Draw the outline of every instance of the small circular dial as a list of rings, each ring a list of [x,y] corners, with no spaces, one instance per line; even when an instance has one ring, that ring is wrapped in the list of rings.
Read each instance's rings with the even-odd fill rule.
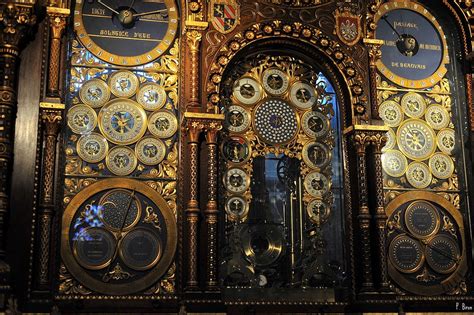
[[[243,137],[237,137],[233,136],[235,137],[230,137],[225,140],[222,145],[222,153],[225,159],[230,162],[237,164],[240,164],[245,162],[250,158],[251,154],[251,148],[248,143]]]
[[[442,129],[448,127],[448,126],[450,122],[450,118],[449,114],[444,107],[440,105],[434,104],[435,105],[430,105],[426,111],[425,116],[425,118],[427,122],[432,128],[437,130]]]
[[[386,125],[390,127],[396,127],[400,124],[403,119],[403,115],[400,107],[396,102],[392,101],[385,101],[380,105],[379,110],[379,115]]]
[[[307,208],[306,208],[308,216],[312,222],[318,225],[323,223],[327,221],[331,212],[330,208],[323,200],[319,199],[314,199],[308,203]]]
[[[112,74],[109,79],[109,84],[111,88],[111,91],[115,96],[120,97],[127,98],[132,96],[136,93],[139,83],[138,77],[130,71],[119,71]]]
[[[267,93],[277,96],[284,94],[287,90],[289,85],[289,79],[287,74],[281,70],[276,68],[269,68],[263,72],[262,77],[263,87]]]
[[[106,158],[106,164],[108,169],[114,174],[120,176],[125,176],[131,174],[135,169],[137,165],[137,159],[133,150],[128,147],[124,146],[116,146],[110,151]]]
[[[102,135],[96,133],[92,133],[88,135],[83,135],[78,141],[76,146],[77,152],[80,158],[87,162],[92,163],[98,163],[106,157],[108,150],[108,144],[106,140]]]
[[[114,189],[103,195],[99,202],[99,207],[100,214],[99,216],[101,220],[107,228],[113,231],[126,231],[131,229],[137,224],[141,214],[141,209],[140,202],[133,193],[124,189]]]
[[[422,95],[421,95],[417,93],[411,92],[406,94],[402,97],[401,104],[403,110],[406,115],[412,118],[418,118],[422,117],[425,112],[426,107],[426,103]]]
[[[423,163],[419,162],[412,162],[408,167],[406,172],[406,176],[408,181],[412,186],[416,188],[421,189],[428,187],[431,183],[432,179],[432,175],[427,165]]]
[[[242,77],[234,83],[233,90],[233,96],[237,102],[239,102],[244,105],[252,105],[256,103],[261,99],[262,95],[262,90],[260,84],[254,79],[250,77]]]
[[[176,117],[173,113],[163,110],[155,112],[151,115],[149,119],[148,128],[151,133],[157,137],[162,138],[169,138],[173,136],[176,132],[178,128],[178,122]]]
[[[143,136],[146,131],[147,116],[144,110],[133,101],[126,99],[114,99],[102,107],[101,111],[99,113],[99,127],[103,135],[110,141],[116,144],[127,144],[134,143]]]
[[[394,177],[398,177],[402,176],[405,172],[407,168],[408,163],[406,158],[400,151],[396,150],[387,150],[382,156],[382,165],[383,169],[389,176]]]
[[[160,140],[153,137],[145,137],[138,142],[135,147],[135,152],[139,161],[146,165],[156,165],[160,163],[164,159],[166,155],[166,147],[164,143]]]
[[[316,197],[321,197],[330,190],[330,182],[327,177],[323,174],[319,172],[315,171],[314,171],[306,175],[306,176],[304,180],[304,186],[306,190],[311,196]]]
[[[86,269],[95,270],[103,269],[109,265],[113,256],[115,248],[115,237],[108,231],[99,227],[88,227],[79,232],[74,242],[74,256],[79,264]]]
[[[162,255],[162,243],[160,237],[150,230],[145,228],[136,228],[126,234],[123,238],[120,248],[120,255],[125,265],[132,269],[141,271],[150,269],[158,263]]]
[[[431,268],[437,272],[443,274],[447,274],[455,270],[458,265],[460,258],[460,251],[459,247],[457,243],[451,236],[443,235],[437,235],[428,242],[426,249],[426,259]]]
[[[79,134],[84,134],[89,133],[96,127],[97,123],[97,115],[95,111],[90,107],[85,105],[80,104],[74,106],[69,109],[67,116],[68,125],[73,132]]]
[[[306,135],[312,138],[318,138],[324,136],[328,131],[330,126],[330,122],[327,116],[322,113],[318,111],[310,111],[303,114],[302,121],[302,128]]]
[[[83,103],[92,107],[97,108],[101,106],[107,102],[110,98],[110,91],[108,85],[103,81],[99,79],[92,79],[85,82],[80,89],[79,94],[80,99]]]
[[[449,155],[451,155],[452,151],[454,150],[455,144],[455,133],[453,129],[448,128],[444,128],[438,132],[436,141],[438,146],[441,151]]]
[[[233,196],[229,198],[228,198],[225,205],[225,209],[229,219],[232,221],[238,221],[243,219],[247,216],[249,208],[248,203],[241,197],[237,196]]]
[[[245,192],[248,188],[250,184],[250,178],[247,174],[246,172],[241,169],[237,168],[230,168],[226,173],[224,179],[224,184],[227,190],[233,193],[241,193]]]
[[[409,205],[405,213],[405,221],[408,231],[417,238],[424,239],[428,238],[432,236],[438,232],[440,224],[440,220],[438,212],[434,206],[430,203],[426,201],[416,201]]]
[[[454,172],[454,163],[451,157],[443,153],[438,152],[434,154],[430,157],[428,165],[431,171],[434,176],[440,179],[446,179],[452,176]]]
[[[137,102],[141,104],[145,110],[152,111],[158,110],[163,107],[166,102],[166,93],[163,87],[155,83],[147,83],[142,86],[137,94]]]
[[[424,121],[417,119],[408,119],[402,123],[398,129],[397,134],[398,144],[401,151],[409,158],[415,160],[422,160],[427,158],[436,150],[435,141],[435,133]]]
[[[239,133],[247,130],[251,123],[250,118],[250,114],[242,107],[237,105],[233,105],[228,108],[228,110],[226,114],[226,118],[224,124],[227,130],[231,132]]]
[[[423,250],[419,242],[405,235],[399,235],[390,242],[389,248],[389,257],[390,261],[396,269],[404,273],[414,273],[422,267],[424,260]]]
[[[304,110],[309,109],[315,104],[317,99],[317,95],[316,91],[314,87],[306,83],[302,82],[295,82],[292,86],[290,92],[290,99],[293,104],[299,108]]]
[[[310,141],[304,145],[302,153],[303,160],[310,168],[314,168],[321,169],[325,167],[330,162],[332,155],[330,150],[327,145],[321,143],[317,143]]]
[[[263,141],[272,144],[279,144],[286,143],[293,139],[298,130],[298,117],[294,110],[285,102],[279,99],[271,99],[265,101],[255,109],[254,120],[254,126],[257,133]]]

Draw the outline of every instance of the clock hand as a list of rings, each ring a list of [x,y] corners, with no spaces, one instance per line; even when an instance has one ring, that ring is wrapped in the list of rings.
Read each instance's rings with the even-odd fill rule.
[[[389,26],[396,34],[398,37],[398,39],[401,39],[402,37],[400,33],[396,30],[388,20],[387,17],[387,15],[385,15],[381,17]]]
[[[119,12],[114,9],[101,1],[102,0],[98,0],[98,3],[102,5],[114,13],[118,15],[119,15]]]
[[[160,9],[162,10],[157,10],[153,11],[145,12],[137,14],[134,14],[134,17],[138,17],[152,14],[159,13],[167,12],[167,9]]]
[[[132,1],[128,9],[129,10],[132,8],[135,2],[135,0],[132,0]]]

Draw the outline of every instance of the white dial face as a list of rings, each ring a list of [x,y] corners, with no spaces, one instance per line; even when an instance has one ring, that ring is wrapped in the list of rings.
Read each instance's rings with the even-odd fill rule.
[[[316,197],[322,197],[325,193],[329,191],[330,187],[329,188],[330,184],[328,179],[325,175],[320,173],[320,172],[315,171],[310,173],[305,177],[304,182],[304,186],[306,190],[311,196]]]
[[[448,112],[441,105],[433,104],[435,105],[430,105],[426,111],[425,116],[425,118],[428,124],[434,129],[439,130],[448,127],[448,126],[450,122],[450,117]]]
[[[233,193],[241,193],[245,192],[248,188],[250,183],[250,179],[248,175],[242,169],[236,168],[231,168],[226,172],[224,180],[224,183],[227,190]]]
[[[166,93],[163,87],[155,83],[148,83],[143,85],[137,95],[137,100],[143,107],[146,110],[152,111],[157,110],[164,106],[166,102]]]
[[[443,153],[439,152],[433,155],[429,160],[429,167],[433,175],[438,178],[442,179],[446,179],[452,176],[454,172],[454,163],[451,157]]]
[[[233,105],[228,108],[228,110],[226,114],[225,127],[231,132],[239,133],[245,131],[249,127],[251,122],[250,119],[250,114],[242,107],[237,105]]]
[[[389,176],[394,177],[398,177],[402,176],[405,172],[407,168],[408,163],[406,158],[400,151],[396,150],[387,150],[382,156],[382,165],[383,169]]]
[[[111,88],[111,91],[115,96],[127,98],[132,96],[135,94],[138,87],[139,81],[136,75],[129,71],[119,71],[112,74],[109,80],[109,84]]]
[[[239,102],[244,105],[252,105],[256,103],[260,100],[262,96],[261,87],[259,83],[255,79],[248,77],[243,77],[235,82],[233,89],[233,95],[235,99]]]
[[[396,102],[392,101],[385,101],[380,105],[379,110],[379,115],[386,125],[390,127],[395,127],[399,125],[403,119],[403,115],[400,107]]]
[[[287,74],[280,70],[275,68],[271,68],[264,71],[262,76],[263,86],[266,92],[272,95],[278,96],[284,94],[288,89],[289,83],[289,79]]]
[[[310,85],[306,83],[300,82],[295,82],[292,86],[290,92],[290,98],[293,104],[299,108],[304,110],[309,109],[314,105],[317,99],[316,89]]]
[[[79,92],[79,96],[81,100],[84,104],[88,105],[94,108],[98,108],[107,102],[110,98],[110,91],[106,83],[99,79],[93,79],[85,82],[81,87]]]
[[[412,118],[420,118],[424,114],[426,107],[426,103],[424,99],[420,94],[412,92],[406,94],[402,97],[401,104],[403,110],[406,115]]]
[[[440,130],[437,135],[437,143],[440,150],[445,153],[449,155],[451,154],[455,146],[455,134],[453,129],[447,128],[443,128],[445,129]]]
[[[425,188],[429,186],[432,180],[432,175],[427,165],[421,162],[412,162],[408,167],[406,173],[407,180],[412,186],[416,188],[421,189]]]

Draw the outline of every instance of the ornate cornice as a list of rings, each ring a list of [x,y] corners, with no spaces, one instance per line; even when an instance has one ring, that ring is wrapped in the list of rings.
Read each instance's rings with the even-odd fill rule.
[[[5,53],[18,56],[22,45],[25,43],[26,39],[31,33],[32,26],[36,24],[37,19],[33,9],[33,4],[27,5],[10,2],[6,3],[0,4],[0,53]]]

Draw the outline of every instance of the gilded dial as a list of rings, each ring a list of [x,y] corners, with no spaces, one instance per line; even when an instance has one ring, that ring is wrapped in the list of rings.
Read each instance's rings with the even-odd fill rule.
[[[441,151],[449,155],[451,154],[454,149],[455,145],[455,133],[453,129],[448,128],[444,128],[438,132],[436,141],[437,141],[438,146]]]
[[[450,122],[450,116],[446,109],[443,106],[436,104],[432,105],[430,105],[426,111],[425,116],[425,118],[428,124],[434,129],[439,130],[448,127],[448,126]]]
[[[398,177],[402,176],[405,172],[407,168],[408,163],[406,158],[400,151],[396,150],[388,150],[382,154],[382,165],[383,169],[389,176],[394,177]]]
[[[147,83],[142,86],[137,94],[137,102],[141,104],[145,110],[152,111],[158,110],[163,107],[166,102],[166,93],[163,87],[155,83]]]
[[[225,206],[225,210],[228,216],[231,221],[236,221],[244,219],[247,216],[249,208],[248,204],[245,199],[239,196],[233,196],[227,199]]]
[[[454,172],[454,163],[451,157],[444,153],[438,152],[430,156],[429,163],[429,167],[431,171],[434,176],[440,179],[446,179],[452,176]]]
[[[151,133],[157,137],[162,138],[169,138],[173,136],[176,132],[178,128],[178,122],[176,116],[172,113],[168,111],[164,110],[159,111],[155,112],[151,115],[149,119],[148,128]]]
[[[103,0],[95,1],[77,0],[74,12],[74,25],[79,41],[98,58],[108,63],[123,66],[136,66],[153,61],[165,52],[171,45],[176,35],[178,24],[178,11],[175,1],[171,0],[156,1],[138,0],[133,1],[123,0]]]
[[[406,173],[407,181],[414,187],[418,189],[422,189],[428,187],[431,183],[432,179],[432,175],[427,165],[421,162],[412,162],[408,167]]]
[[[253,105],[261,99],[262,95],[262,89],[260,84],[254,79],[250,77],[242,77],[234,83],[233,90],[233,96],[236,101],[244,105]]]
[[[233,105],[228,108],[228,110],[226,114],[226,118],[224,124],[226,128],[231,132],[239,133],[245,131],[249,127],[251,122],[250,119],[250,114],[242,107],[237,105]]]
[[[135,169],[137,165],[137,158],[133,150],[126,146],[117,146],[110,150],[110,151],[106,158],[106,164],[108,169],[114,174],[118,176],[126,176],[132,173]]]
[[[112,74],[109,79],[109,84],[111,88],[111,92],[118,97],[128,98],[132,96],[136,93],[139,83],[138,77],[130,71],[119,71]]]
[[[231,168],[225,173],[224,182],[226,188],[229,192],[236,193],[241,193],[245,192],[248,188],[250,184],[250,178],[245,171],[239,168]]]
[[[104,159],[108,151],[108,144],[105,138],[101,135],[97,133],[93,133],[81,136],[77,143],[76,147],[78,155],[85,161],[91,163],[97,163]]]
[[[294,110],[287,103],[280,99],[267,99],[255,109],[254,118],[254,127],[257,133],[263,141],[272,144],[277,144],[286,143],[293,139],[297,132],[299,127],[298,116]]]
[[[145,137],[138,142],[135,147],[135,152],[139,161],[146,165],[156,165],[160,163],[164,159],[166,155],[166,147],[164,143],[160,140],[153,137]]]
[[[126,99],[114,99],[102,107],[101,111],[99,113],[99,127],[103,135],[110,141],[116,144],[127,144],[134,143],[143,136],[146,130],[147,119],[145,111],[136,103],[134,101]]]
[[[406,94],[402,97],[401,104],[403,110],[406,115],[412,118],[418,118],[422,117],[425,112],[426,108],[426,103],[422,95],[421,95],[417,93],[411,92]]]
[[[302,128],[305,134],[311,138],[318,138],[323,136],[329,131],[330,123],[329,118],[322,113],[318,111],[310,111],[303,114],[302,119]]]
[[[70,108],[67,114],[67,121],[68,125],[73,132],[79,134],[85,134],[89,133],[96,127],[97,123],[97,115],[95,111],[90,107],[82,104],[78,104]]]
[[[379,108],[379,115],[386,125],[390,127],[396,127],[400,124],[403,119],[403,114],[400,105],[393,101],[389,100],[382,103]]]
[[[323,223],[326,222],[329,217],[331,212],[330,208],[327,203],[320,199],[313,199],[313,200],[309,202],[306,209],[307,211],[308,216],[312,222],[318,225]]]
[[[304,186],[306,190],[311,196],[316,197],[321,197],[330,190],[330,182],[327,177],[323,174],[317,171],[313,171],[307,175],[306,176],[304,180]]]
[[[316,102],[317,98],[317,94],[315,88],[307,83],[303,82],[296,82],[291,86],[290,95],[290,99],[294,105],[303,110],[310,109]]]
[[[415,160],[422,160],[428,158],[434,152],[436,148],[434,131],[424,121],[417,119],[408,119],[403,122],[398,129],[397,134],[398,145],[401,151],[409,158]]]
[[[101,106],[107,102],[110,98],[110,91],[108,86],[103,80],[97,79],[92,79],[85,82],[80,89],[79,94],[80,99],[83,103],[92,107],[97,108]]]
[[[263,88],[264,88],[266,92],[272,95],[278,96],[284,94],[288,90],[289,82],[289,78],[287,74],[281,70],[276,68],[269,68],[263,72],[262,77]]]
[[[321,169],[327,166],[331,159],[332,155],[329,147],[325,144],[317,142],[310,141],[303,146],[302,154],[303,160],[308,167],[312,168]]]

